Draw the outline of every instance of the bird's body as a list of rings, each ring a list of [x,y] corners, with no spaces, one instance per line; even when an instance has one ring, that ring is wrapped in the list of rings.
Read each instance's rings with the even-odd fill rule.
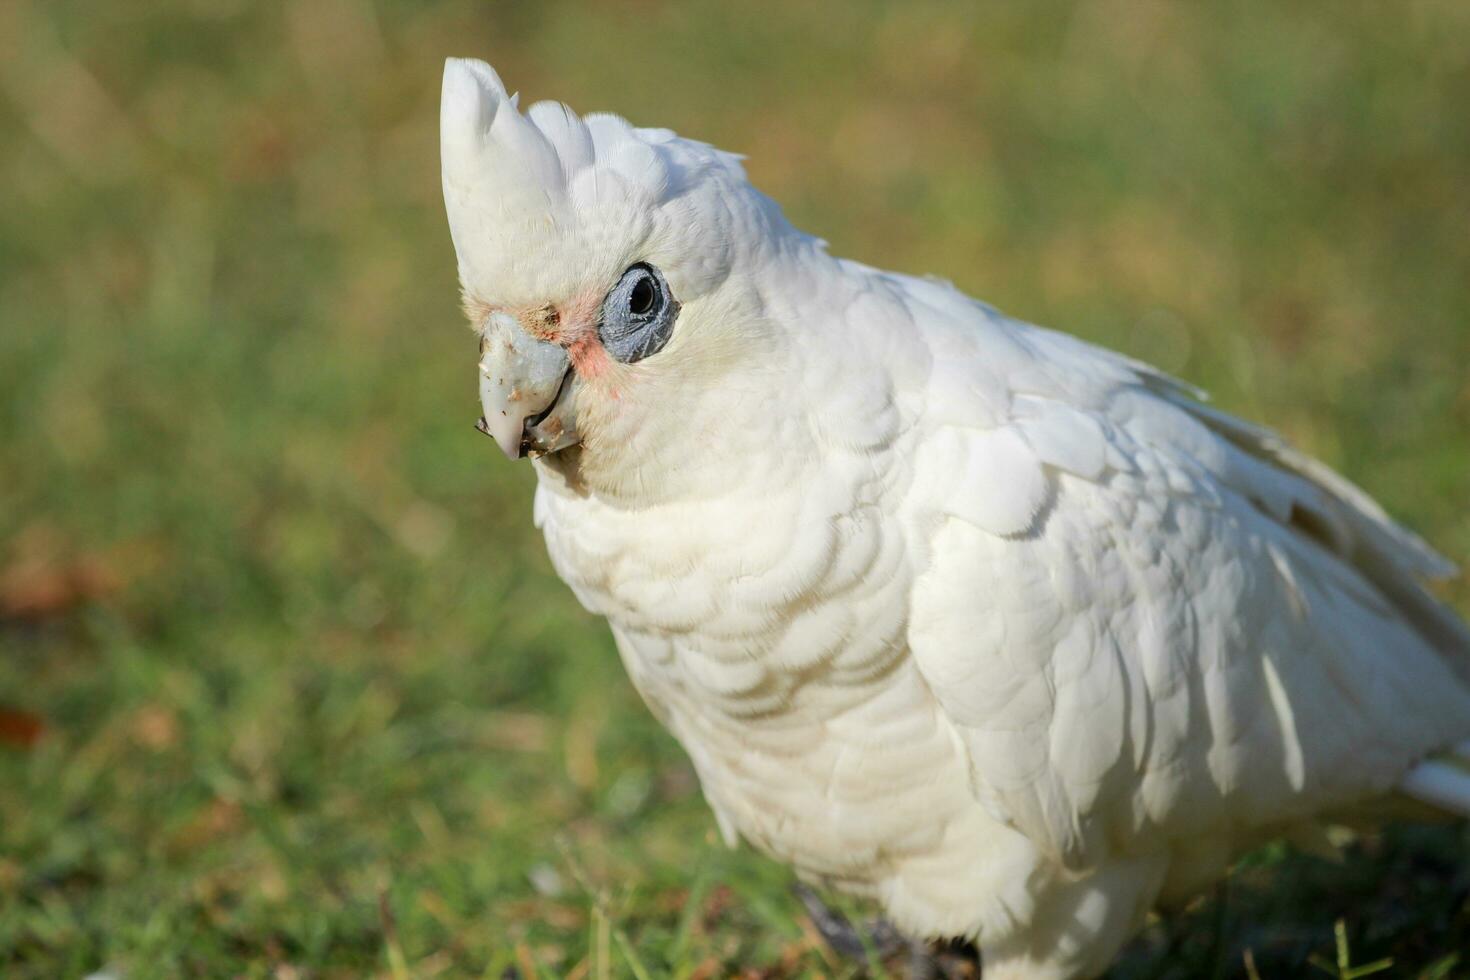
[[[734,158],[666,134],[590,117],[539,109],[522,118],[486,66],[452,61],[445,78],[445,189],[468,302],[486,349],[487,423],[508,448],[564,412],[572,381],[579,441],[539,458],[535,515],[557,570],[588,608],[608,618],[633,683],[690,754],[721,827],[825,884],[875,897],[908,935],[976,938],[989,976],[1067,977],[1099,974],[1150,909],[1210,885],[1243,849],[1391,793],[1420,760],[1470,737],[1470,637],[1418,584],[1447,566],[1354,487],[1261,430],[1201,405],[1180,385],[1148,367],[1060,334],[1008,319],[940,282],[900,276],[832,258],[747,185]],[[657,332],[626,364],[607,328],[610,288],[621,273],[671,291]],[[567,354],[537,382],[549,395],[517,416],[496,344],[519,331]],[[536,181],[555,187],[541,199],[519,200]]]

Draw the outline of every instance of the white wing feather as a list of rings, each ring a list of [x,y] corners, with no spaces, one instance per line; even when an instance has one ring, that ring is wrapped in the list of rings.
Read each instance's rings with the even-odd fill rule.
[[[1216,837],[1233,849],[1305,816],[1389,791],[1424,756],[1470,734],[1470,642],[1461,623],[1420,588],[1418,576],[1445,574],[1451,567],[1350,483],[1261,430],[1194,401],[1189,390],[1154,370],[1061,334],[1010,321],[937,285],[898,279],[935,355],[911,520],[930,528],[926,572],[915,584],[910,632],[915,660],[969,750],[976,797],[1070,868],[1095,866],[1110,855],[1149,852],[1171,839]]]

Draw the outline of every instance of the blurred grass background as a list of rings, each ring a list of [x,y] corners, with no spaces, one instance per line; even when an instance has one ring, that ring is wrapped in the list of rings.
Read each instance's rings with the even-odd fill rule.
[[[498,976],[512,963],[525,975],[839,976],[790,898],[783,869],[717,844],[690,768],[623,679],[608,633],[555,581],[530,521],[531,469],[507,464],[475,431],[474,344],[461,322],[437,176],[437,92],[444,55],[484,56],[525,96],[618,113],[748,154],[751,177],[837,253],[908,271],[939,274],[1010,311],[1146,358],[1212,390],[1219,405],[1274,425],[1351,476],[1458,561],[1470,556],[1470,6],[1461,1],[1170,4],[1154,0],[973,5],[842,3],[411,3],[400,0],[77,2],[0,3],[0,975],[78,976],[104,968],[130,976]],[[1392,956],[1391,976],[1470,976],[1469,843],[1462,829],[1402,829],[1355,844],[1343,866],[1274,848],[1253,858],[1228,891],[1145,936],[1115,972],[1118,977],[1240,976],[1248,948],[1264,977],[1300,976],[1311,954],[1334,960],[1333,923],[1342,918],[1355,962]]]

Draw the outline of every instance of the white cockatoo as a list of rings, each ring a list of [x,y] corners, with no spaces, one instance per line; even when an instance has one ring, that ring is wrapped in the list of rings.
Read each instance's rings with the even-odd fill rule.
[[[671,133],[542,101],[523,114],[489,64],[452,58],[444,71],[441,124],[443,188],[466,310],[480,338],[481,425],[511,458],[530,456],[539,479],[533,512],[557,571],[588,609],[607,618],[633,684],[690,755],[723,834],[791,864],[804,880],[874,898],[907,936],[972,938],[988,978],[1096,976],[1154,907],[1180,901],[1220,878],[1242,850],[1358,813],[1377,798],[1408,794],[1450,810],[1470,808],[1470,780],[1452,756],[1470,749],[1470,630],[1420,584],[1453,568],[1352,484],[1262,429],[1199,403],[1191,389],[1144,364],[1006,316],[939,281],[890,273],[833,257],[748,182],[737,157]]]

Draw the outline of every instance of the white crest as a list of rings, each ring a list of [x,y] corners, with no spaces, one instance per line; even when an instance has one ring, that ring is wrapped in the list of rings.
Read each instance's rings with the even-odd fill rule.
[[[650,258],[640,252],[663,250],[674,265],[685,255],[695,280],[683,284],[697,293],[701,280],[728,274],[729,226],[740,214],[769,222],[764,230],[788,229],[774,205],[748,185],[737,157],[664,130],[635,128],[620,117],[599,113],[582,118],[560,102],[539,102],[523,114],[492,67],[479,60],[450,58],[446,61],[441,100],[441,149],[443,190],[462,283],[468,294],[496,304],[541,304],[617,276],[628,263]]]

